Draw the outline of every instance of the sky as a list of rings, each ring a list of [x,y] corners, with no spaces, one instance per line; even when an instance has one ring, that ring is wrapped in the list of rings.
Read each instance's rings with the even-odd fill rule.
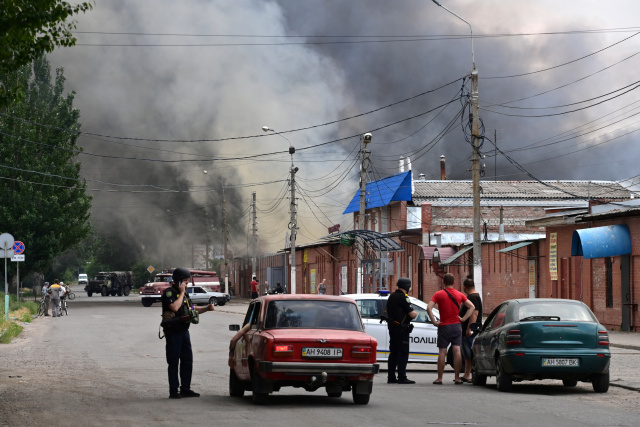
[[[482,149],[485,180],[627,180],[637,175],[638,79],[635,72],[640,62],[640,27],[635,26],[640,4],[632,0],[593,1],[589,0],[440,0],[457,17],[428,0],[284,0],[276,1],[184,0],[96,0],[93,11],[77,16],[77,46],[58,49],[49,56],[53,67],[64,67],[67,89],[76,92],[75,105],[81,112],[83,154],[78,156],[93,199],[92,219],[94,226],[110,231],[148,257],[163,258],[162,263],[181,262],[174,249],[188,258],[190,244],[203,244],[207,237],[219,249],[224,209],[229,225],[229,248],[235,256],[251,253],[251,199],[255,191],[259,251],[276,252],[285,246],[290,205],[288,181],[292,164],[297,168],[298,243],[308,243],[328,234],[327,227],[340,223],[343,231],[353,228],[352,215],[341,215],[358,188],[360,135],[371,132],[369,181],[398,173],[398,158],[409,156],[414,174],[438,180],[440,155],[446,156],[448,179],[471,179],[471,148],[465,137],[472,54],[479,77],[479,103],[484,135]],[[263,125],[280,132],[262,132]]]

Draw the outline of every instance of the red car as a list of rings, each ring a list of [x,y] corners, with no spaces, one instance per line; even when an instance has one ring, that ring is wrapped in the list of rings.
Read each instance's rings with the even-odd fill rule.
[[[229,392],[231,396],[242,397],[245,391],[252,391],[253,402],[257,404],[266,403],[269,394],[283,387],[299,387],[312,392],[324,387],[329,397],[340,397],[343,391],[351,391],[355,404],[368,404],[372,390],[374,374],[378,373],[380,367],[376,362],[376,339],[366,334],[355,300],[340,296],[279,294],[263,296],[251,302],[243,323],[243,329],[231,341],[229,362],[230,368]],[[229,330],[240,331],[240,325],[230,325]]]

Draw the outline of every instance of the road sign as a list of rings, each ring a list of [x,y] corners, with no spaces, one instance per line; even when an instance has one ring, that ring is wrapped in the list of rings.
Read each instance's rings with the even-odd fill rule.
[[[23,254],[14,254],[11,259],[11,261],[16,262],[21,262],[25,261],[25,255]]]
[[[147,269],[147,270],[150,274],[154,272],[152,271],[156,271],[155,270],[153,266],[149,266]]]
[[[13,236],[8,233],[0,234],[0,258],[10,258],[14,255],[13,246],[15,241]]]
[[[15,255],[23,254],[25,250],[25,246],[23,242],[19,241],[15,241],[12,247]]]

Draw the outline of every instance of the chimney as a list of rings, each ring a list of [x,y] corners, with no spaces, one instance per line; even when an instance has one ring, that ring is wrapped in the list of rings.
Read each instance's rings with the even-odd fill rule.
[[[424,181],[426,180],[426,175],[424,173],[420,173],[419,176],[419,180]]]
[[[402,155],[399,159],[399,171],[400,173],[404,172],[404,158]]]
[[[407,156],[406,159],[406,171],[411,171],[411,161],[409,156]],[[415,187],[413,178],[413,174],[412,176],[411,183],[411,195],[415,194]]]
[[[440,166],[441,180],[446,180],[446,174],[445,161],[445,157],[446,156],[442,155],[440,157]]]

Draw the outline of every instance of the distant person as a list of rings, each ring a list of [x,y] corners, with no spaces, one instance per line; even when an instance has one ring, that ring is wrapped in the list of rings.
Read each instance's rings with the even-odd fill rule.
[[[65,287],[64,282],[60,281],[59,283],[60,287],[60,300],[59,298],[60,304],[60,314],[62,314],[62,308],[63,302],[64,302],[68,292],[68,286],[66,286]]]
[[[45,301],[45,316],[50,316],[49,314],[50,298],[49,289],[50,285],[49,282],[44,282],[44,284],[42,288],[42,291],[43,297]]]
[[[284,293],[284,288],[283,290],[282,286],[280,282],[277,282],[276,287],[274,291],[276,294],[280,294]]]
[[[475,309],[469,318],[461,324],[462,330],[462,341],[461,350],[465,363],[465,371],[461,379],[464,382],[471,382],[472,355],[473,356],[472,352],[474,337],[478,334],[471,331],[470,325],[478,322],[482,323],[482,302],[480,294],[476,291],[474,282],[472,278],[468,277],[463,283],[463,290],[469,301],[471,301],[475,307]],[[463,305],[460,309],[460,315],[462,319],[468,310],[467,306]]]
[[[251,286],[251,298],[254,299],[258,298],[259,294],[259,284],[256,276],[253,276],[250,284]]]
[[[204,307],[195,307],[191,301],[186,291],[191,275],[188,269],[182,268],[176,268],[173,272],[173,281],[171,286],[165,289],[162,295],[162,310],[163,326],[166,342],[166,358],[168,365],[168,376],[170,391],[169,398],[174,399],[193,397],[198,397],[201,395],[191,390],[191,382],[193,366],[193,355],[189,331],[190,323],[198,323],[199,314],[215,309],[212,303]]]
[[[51,298],[52,317],[60,317],[61,313],[60,304],[60,300],[61,288],[57,279],[55,279],[53,285],[50,286],[49,290],[49,294]]]
[[[452,273],[446,273],[443,278],[445,287],[434,294],[428,304],[427,311],[432,324],[438,328],[437,341],[437,346],[439,350],[437,365],[437,378],[432,384],[442,384],[443,375],[446,361],[447,347],[451,345],[454,358],[454,384],[461,384],[465,383],[459,377],[461,365],[461,353],[460,349],[462,338],[462,333],[461,322],[468,320],[475,308],[472,302],[462,293],[453,288],[455,279]],[[435,305],[439,307],[440,321],[436,321],[433,315],[432,310]],[[467,307],[467,311],[462,319],[459,315],[461,303]]]
[[[327,287],[326,283],[326,279],[323,279],[321,283],[317,284],[316,289],[316,293],[322,295],[326,295],[326,291]]]

